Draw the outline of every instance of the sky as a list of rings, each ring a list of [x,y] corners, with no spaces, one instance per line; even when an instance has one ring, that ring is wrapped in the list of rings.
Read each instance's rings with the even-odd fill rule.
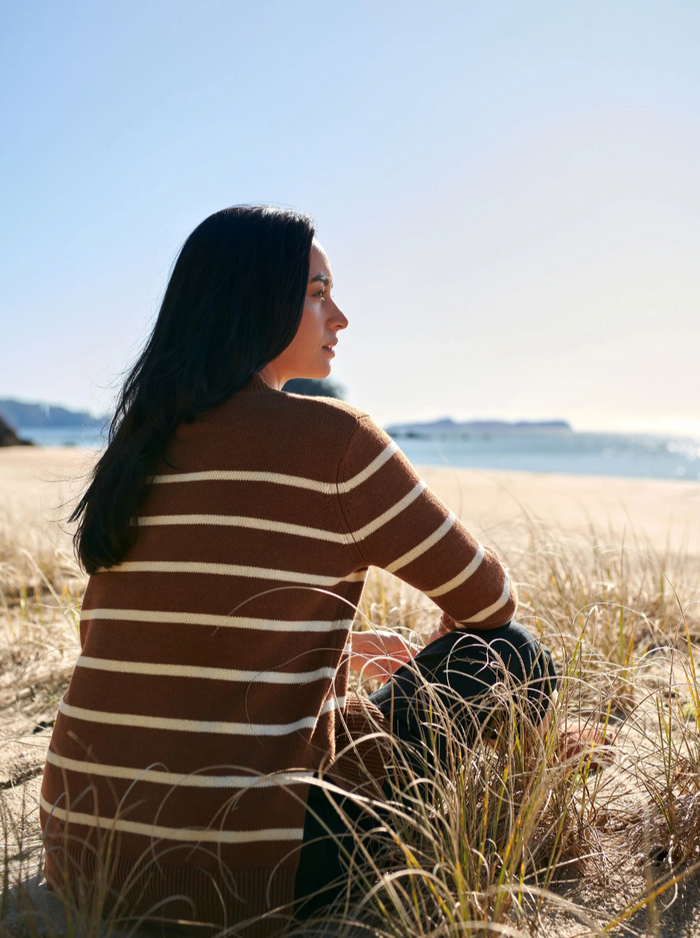
[[[334,272],[334,298],[350,321],[340,335],[331,378],[379,423],[438,418],[567,419],[578,429],[700,432],[699,356],[700,318],[700,4],[693,0],[573,0],[567,3],[532,0],[391,0],[341,3],[151,0],[37,1],[0,5],[0,285],[0,396],[108,412],[120,382],[150,332],[173,260],[186,236],[208,214],[229,205],[259,201],[310,211]]]

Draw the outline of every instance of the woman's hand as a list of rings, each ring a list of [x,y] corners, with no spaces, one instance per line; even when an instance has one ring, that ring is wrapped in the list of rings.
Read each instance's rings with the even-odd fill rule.
[[[372,677],[388,678],[404,663],[408,661],[421,650],[421,646],[409,641],[396,631],[372,631],[352,632],[348,640],[349,652],[349,665],[351,669],[362,672],[365,676]]]
[[[588,762],[593,770],[599,770],[613,762],[615,757],[613,747],[617,735],[613,730],[590,726],[560,731],[557,752],[559,760],[564,763],[570,762],[572,766],[576,766],[582,761]]]
[[[575,767],[583,758],[589,762],[591,769],[598,770],[614,761],[614,751],[610,748],[615,744],[616,733],[608,727],[578,725],[577,727],[567,726],[566,729],[558,728],[557,732],[558,736],[556,748],[557,757],[562,763],[569,762]],[[537,729],[543,737],[548,730],[554,717],[558,701],[558,695],[556,689],[544,719]]]

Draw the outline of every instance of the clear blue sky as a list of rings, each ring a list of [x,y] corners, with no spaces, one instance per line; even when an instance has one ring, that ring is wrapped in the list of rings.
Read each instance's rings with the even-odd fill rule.
[[[698,381],[700,325],[700,4],[693,0],[552,2],[440,0],[334,3],[152,0],[4,3],[0,25],[2,166],[0,395],[102,410],[110,406],[115,385],[148,333],[171,262],[186,235],[206,214],[233,203],[262,201],[304,208],[313,214],[333,268],[336,298],[351,322],[338,345],[333,374],[347,389],[347,398],[382,422],[435,417],[567,417],[578,427],[700,428]]]

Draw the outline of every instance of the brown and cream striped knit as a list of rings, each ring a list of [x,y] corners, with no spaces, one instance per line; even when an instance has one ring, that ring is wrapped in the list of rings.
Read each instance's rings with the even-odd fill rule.
[[[89,579],[81,614],[81,654],[57,717],[43,779],[40,814],[47,837],[47,876],[59,881],[68,860],[95,864],[93,846],[112,837],[113,883],[119,888],[143,866],[153,874],[141,897],[145,903],[183,892],[195,896],[197,914],[214,915],[219,889],[229,924],[291,900],[303,833],[308,780],[319,768],[332,769],[342,740],[359,733],[366,704],[348,691],[347,655],[343,654],[369,565],[381,566],[425,593],[442,609],[444,629],[463,623],[485,629],[507,623],[515,614],[516,594],[496,554],[481,545],[425,484],[394,441],[363,411],[342,401],[277,391],[256,374],[223,405],[178,428],[139,515],[137,540],[120,565],[99,571]]]

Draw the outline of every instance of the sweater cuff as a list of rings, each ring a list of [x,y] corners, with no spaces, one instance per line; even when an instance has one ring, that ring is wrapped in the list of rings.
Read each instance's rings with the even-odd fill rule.
[[[443,612],[441,618],[438,628],[439,635],[444,635],[453,630],[459,627],[459,624],[450,616],[445,612]]]

